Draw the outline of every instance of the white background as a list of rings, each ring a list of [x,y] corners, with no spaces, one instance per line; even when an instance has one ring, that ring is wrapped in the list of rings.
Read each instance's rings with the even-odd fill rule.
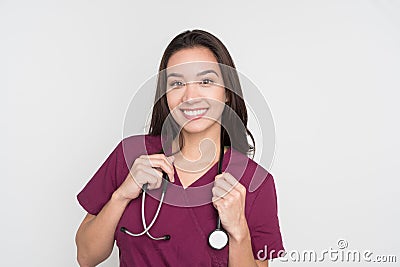
[[[76,200],[76,195],[99,167],[122,137],[124,115],[135,90],[156,71],[164,49],[173,37],[184,30],[198,28],[210,31],[224,42],[233,56],[238,69],[257,84],[266,97],[274,116],[277,139],[275,161],[270,171],[275,177],[279,202],[279,215],[285,250],[314,250],[318,252],[337,247],[338,238],[345,238],[353,250],[370,250],[376,255],[396,255],[400,262],[399,226],[400,222],[399,196],[400,136],[399,118],[400,28],[400,1],[258,1],[195,1],[39,1],[0,1],[0,14],[1,162],[1,223],[0,266],[76,266],[75,233],[85,213]],[[118,266],[118,252],[115,248],[113,255],[102,266]],[[309,266],[309,263],[277,263],[271,265]],[[327,259],[321,266],[335,265]],[[339,263],[346,266],[360,265],[352,263]]]

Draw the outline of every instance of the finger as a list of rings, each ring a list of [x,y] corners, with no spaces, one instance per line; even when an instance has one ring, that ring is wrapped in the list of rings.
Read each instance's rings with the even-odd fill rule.
[[[143,169],[144,172],[148,175],[152,176],[155,179],[152,179],[147,182],[148,184],[148,189],[154,189],[159,188],[162,182],[162,180],[163,174],[161,170],[154,168],[148,167],[150,166],[145,166]]]
[[[148,163],[151,164],[154,162],[164,161],[167,166],[171,169],[173,168],[170,156],[170,160],[163,154],[154,154],[152,155],[142,155],[141,158],[145,160],[147,160]]]
[[[223,189],[228,192],[232,190],[233,190],[234,186],[233,186],[224,179],[223,178],[219,178],[215,180],[214,185],[214,186],[219,187]]]
[[[233,189],[236,190],[241,193],[246,193],[246,189],[234,176],[229,173],[225,172],[227,173],[223,173],[223,176],[222,176],[226,182],[233,186]]]
[[[163,180],[162,179],[161,177],[158,177],[155,183],[149,184],[148,189],[150,189],[151,190],[160,188],[161,185]]]
[[[212,202],[214,207],[218,210],[221,204],[224,200],[224,199],[217,197],[212,197]]]
[[[148,182],[148,189],[152,190],[155,189],[159,188],[161,184],[162,181],[162,177],[160,176],[153,176],[152,175],[153,179],[150,179],[152,180]]]
[[[137,163],[138,173],[137,171],[136,177],[140,184],[148,184],[147,188],[150,189],[155,189],[160,187],[161,185],[162,179],[163,177],[162,168],[158,167],[159,168],[153,168],[150,166],[143,163]]]
[[[154,168],[160,167],[163,171],[167,173],[169,177],[172,182],[174,181],[174,172],[173,168],[171,164],[166,158],[165,156],[161,157],[149,157],[155,155],[150,155],[145,159],[145,163],[143,164],[146,164]]]
[[[223,197],[227,195],[229,193],[223,189],[219,187],[213,187],[212,190],[213,196],[216,197],[222,198]]]
[[[229,173],[228,172],[224,172],[222,176],[227,182],[233,186],[237,185],[237,183],[239,183],[237,179]]]
[[[144,171],[149,174],[153,176],[158,179],[158,178],[162,178],[163,174],[161,170],[161,167],[160,169],[156,168],[148,167],[150,166],[146,166],[143,168],[143,172]]]
[[[151,168],[150,169],[146,166],[143,167],[142,167],[133,175],[132,176],[135,181],[138,185],[142,187],[143,185],[147,183],[149,187],[156,183],[158,179],[161,179],[161,176],[157,176],[157,171]]]
[[[164,154],[152,154],[150,155],[143,155],[144,157],[151,158],[161,159],[166,160],[167,164],[171,165],[172,168],[172,163],[174,162],[175,158],[173,155],[168,156],[168,157]]]
[[[242,193],[241,190],[240,186],[238,188],[238,185],[241,185],[236,179],[235,177],[234,177],[229,173],[224,172],[216,176],[216,178],[214,184],[219,187],[220,187],[229,192],[236,191]]]
[[[167,173],[171,182],[174,182],[174,169],[172,164],[176,158],[172,155],[168,157],[167,157],[163,154],[155,154],[153,155],[149,155],[150,159],[153,156],[158,159],[163,160],[168,167],[169,168],[168,170],[164,168],[163,170]]]
[[[169,175],[170,181],[173,183],[175,181],[174,174],[175,170],[174,172],[174,168],[172,164],[174,163],[175,159],[176,158],[172,155],[168,157],[166,157],[166,158],[169,163],[170,163],[172,171],[171,175]]]

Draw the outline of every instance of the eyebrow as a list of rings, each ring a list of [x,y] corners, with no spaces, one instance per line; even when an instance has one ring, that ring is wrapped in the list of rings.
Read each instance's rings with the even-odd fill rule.
[[[181,74],[175,73],[171,73],[167,75],[167,78],[172,77],[183,77],[183,75]]]
[[[211,70],[206,70],[201,72],[197,74],[197,76],[201,76],[209,73],[214,73],[218,78],[219,76],[216,71],[209,69]]]
[[[214,73],[218,78],[219,76],[216,71],[209,69],[210,70],[206,70],[198,73],[197,76],[202,76],[209,73]],[[185,77],[181,74],[177,73],[171,73],[167,75],[167,78],[172,77]]]

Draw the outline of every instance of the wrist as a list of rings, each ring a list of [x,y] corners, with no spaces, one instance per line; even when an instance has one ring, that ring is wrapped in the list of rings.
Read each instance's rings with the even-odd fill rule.
[[[119,203],[123,205],[127,205],[130,201],[130,199],[125,197],[119,190],[116,190],[112,195],[111,199],[115,202]]]
[[[243,220],[240,225],[236,228],[234,232],[230,233],[229,234],[230,240],[232,240],[234,242],[239,244],[244,242],[250,239],[250,232],[246,220]]]

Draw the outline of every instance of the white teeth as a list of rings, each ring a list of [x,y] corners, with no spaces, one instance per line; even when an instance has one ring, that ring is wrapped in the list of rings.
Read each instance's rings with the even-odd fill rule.
[[[183,110],[184,113],[189,116],[195,116],[200,115],[205,113],[207,109],[202,109],[198,110]]]

